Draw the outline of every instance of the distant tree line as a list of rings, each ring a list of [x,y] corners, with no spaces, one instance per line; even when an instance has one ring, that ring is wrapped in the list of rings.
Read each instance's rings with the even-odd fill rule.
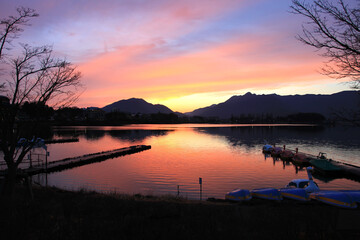
[[[17,120],[23,122],[40,121],[49,123],[53,125],[114,125],[155,123],[162,124],[193,123],[221,123],[244,124],[258,124],[265,123],[269,124],[282,123],[305,123],[322,124],[330,122],[324,116],[318,113],[300,113],[283,116],[276,116],[272,114],[242,114],[238,116],[233,115],[228,119],[221,119],[217,117],[189,116],[173,113],[155,113],[149,114],[120,112],[116,111],[108,113],[99,108],[88,108],[66,107],[55,109],[44,104],[38,103],[33,103],[25,102],[20,108]]]

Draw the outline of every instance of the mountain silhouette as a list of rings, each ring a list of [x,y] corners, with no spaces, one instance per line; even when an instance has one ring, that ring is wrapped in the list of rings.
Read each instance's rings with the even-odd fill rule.
[[[360,95],[358,91],[345,91],[329,95],[317,95],[313,94],[301,95],[295,95],[281,96],[276,94],[262,95],[258,95],[250,93],[246,93],[245,95],[233,96],[225,102],[219,104],[215,104],[208,107],[197,109],[191,112],[185,114],[189,116],[216,117],[226,119],[231,117],[251,114],[255,115],[264,114],[271,114],[275,116],[285,116],[290,114],[303,113],[319,113],[328,118],[332,116],[332,114],[346,109],[349,110],[359,109],[360,103]]]
[[[161,113],[170,114],[168,113],[173,113],[173,111],[164,105],[156,104],[155,105],[147,102],[145,100],[137,98],[129,98],[131,99],[117,101],[102,108],[105,112],[111,112],[115,111],[129,113],[139,113],[144,114]]]

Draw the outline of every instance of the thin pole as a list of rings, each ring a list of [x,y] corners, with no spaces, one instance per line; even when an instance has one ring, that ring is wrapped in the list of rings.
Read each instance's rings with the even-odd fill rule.
[[[200,191],[200,200],[202,200],[202,178],[199,177]]]

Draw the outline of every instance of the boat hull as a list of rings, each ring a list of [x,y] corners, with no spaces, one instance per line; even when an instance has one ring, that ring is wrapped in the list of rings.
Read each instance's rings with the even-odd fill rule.
[[[234,201],[247,201],[251,200],[252,197],[250,191],[245,189],[236,189],[232,191],[227,193],[225,196],[226,201],[227,200]]]
[[[350,196],[352,199],[354,201],[359,204],[360,204],[360,190],[341,190],[341,192],[343,192]]]
[[[297,188],[281,188],[283,189],[279,189],[280,193],[282,197],[291,199],[301,201],[310,201],[310,199],[309,195],[306,191],[305,189]]]
[[[253,197],[270,200],[282,200],[282,197],[278,189],[272,188],[263,188],[259,189],[254,189],[250,191],[252,196]]]
[[[335,165],[331,163],[332,162],[327,160],[321,159],[314,159],[309,161],[312,166],[314,166],[315,170],[319,171],[323,173],[332,174],[339,173],[343,170],[340,167],[336,166]]]
[[[344,192],[340,191],[318,191],[320,192],[311,193],[309,198],[331,205],[344,208],[356,208],[357,206],[356,202],[352,199],[353,198]]]

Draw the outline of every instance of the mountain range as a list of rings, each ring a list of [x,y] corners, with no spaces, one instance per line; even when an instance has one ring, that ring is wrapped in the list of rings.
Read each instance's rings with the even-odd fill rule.
[[[319,113],[328,118],[334,113],[346,109],[359,109],[360,103],[360,96],[358,91],[345,91],[329,95],[317,95],[313,94],[301,95],[293,95],[281,96],[276,94],[262,95],[258,95],[250,93],[243,95],[233,96],[225,102],[198,109],[184,114],[188,116],[215,117],[222,119],[227,119],[233,116],[238,116],[252,114],[252,115],[271,114],[275,116],[285,116],[290,114],[303,113]],[[147,103],[144,99],[132,98],[127,100],[123,100],[113,103],[102,108],[105,112],[117,111],[121,112],[149,114],[154,113],[163,113],[168,114],[174,112],[164,105]]]
[[[116,111],[121,112],[132,113],[136,114],[137,113],[147,114],[158,113],[164,113],[166,114],[173,113],[173,111],[164,105],[156,104],[155,105],[147,102],[145,100],[137,98],[129,98],[131,99],[117,101],[102,108],[105,112],[111,112]]]

